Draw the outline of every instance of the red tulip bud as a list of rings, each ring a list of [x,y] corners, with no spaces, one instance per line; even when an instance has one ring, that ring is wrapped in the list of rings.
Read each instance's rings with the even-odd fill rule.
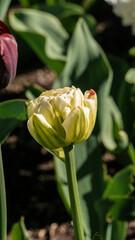
[[[17,45],[15,38],[13,37],[8,28],[1,20],[0,22],[0,89],[2,89],[6,87],[10,81],[11,81],[15,78],[17,65],[18,56]]]

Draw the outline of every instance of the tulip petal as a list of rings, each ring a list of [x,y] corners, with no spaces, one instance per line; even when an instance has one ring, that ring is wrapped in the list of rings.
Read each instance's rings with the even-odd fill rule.
[[[76,88],[72,86],[71,88],[67,87],[60,89],[47,91],[43,93],[36,99],[28,103],[28,127],[31,134],[38,142],[50,152],[55,155],[59,158],[64,161],[65,157],[64,153],[63,148],[71,144],[75,144],[83,141],[87,139],[90,135],[93,129],[95,122],[96,118],[97,106],[97,97],[95,91],[93,90],[86,91],[84,95],[82,94],[81,90]]]
[[[41,113],[49,124],[50,124],[64,139],[66,134],[64,129],[61,123],[61,120],[58,114],[57,113],[56,108],[54,108],[53,104],[49,103],[52,101],[47,101],[43,99],[40,104],[39,111],[39,113]]]
[[[56,149],[65,146],[65,141],[61,137],[47,122],[43,116],[43,115],[34,113],[30,118],[28,121],[28,128],[31,134],[35,140],[39,143],[44,147],[51,150],[52,149]]]
[[[65,161],[65,156],[63,148],[60,148],[56,149],[50,149],[52,150],[48,149],[46,150],[48,151],[52,154],[59,158],[60,160]]]
[[[90,134],[93,128],[92,120],[90,112],[90,109],[85,107],[77,106],[79,107],[75,107],[69,114],[63,123],[64,124],[62,124],[66,132],[66,140],[64,140],[68,143],[78,143],[86,139]]]
[[[89,98],[86,99],[85,97],[84,102],[84,106],[89,108],[91,113],[92,122],[93,128],[95,123],[97,111],[97,95],[95,94],[93,95],[88,99]]]
[[[71,110],[75,107],[79,106],[83,106],[84,97],[80,89],[78,88],[77,87],[76,91],[73,92],[73,96],[71,100],[71,103],[70,103],[72,107]]]
[[[70,107],[69,109],[70,105],[66,102],[66,100],[60,96],[57,96],[50,101],[52,105],[54,110],[57,117],[60,121],[60,123],[61,125],[63,121],[67,116],[70,111]]]
[[[11,81],[15,78],[17,65],[18,55],[17,48],[17,44],[15,39],[11,34],[7,26],[1,21],[0,22],[0,89],[5,88],[8,84]]]

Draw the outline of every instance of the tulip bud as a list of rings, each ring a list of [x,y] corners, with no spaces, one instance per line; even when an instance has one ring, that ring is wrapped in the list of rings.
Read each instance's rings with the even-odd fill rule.
[[[27,110],[28,114],[28,128],[31,134],[35,139],[39,143],[49,151],[60,158],[60,159],[64,160],[64,154],[63,147],[73,144],[79,143],[87,139],[90,135],[93,129],[95,122],[96,118],[97,106],[97,98],[96,94],[94,90],[86,91],[84,95],[78,87],[77,90],[74,86],[70,87],[65,87],[62,89],[52,90],[44,92],[37,98],[29,102]]]
[[[6,87],[10,81],[11,81],[15,78],[17,65],[18,53],[17,48],[17,44],[15,39],[11,34],[7,26],[1,21],[0,22],[0,89],[2,89]]]

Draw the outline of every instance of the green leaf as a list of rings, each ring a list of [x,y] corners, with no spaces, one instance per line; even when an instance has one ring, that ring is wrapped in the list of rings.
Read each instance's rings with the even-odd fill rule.
[[[41,11],[29,9],[18,9],[20,10],[15,10],[10,13],[9,18],[9,22],[12,28],[22,36],[23,38],[30,46],[41,60],[42,61],[58,73],[60,73],[66,60],[66,58],[65,54],[66,48],[65,46],[68,39],[68,34],[64,28],[62,26],[59,20],[54,16],[48,13],[45,13]]]
[[[29,240],[28,234],[24,223],[24,218],[22,217],[19,222],[15,223],[12,228],[11,231],[11,240]]]
[[[33,8],[33,6],[31,6],[37,2],[37,0],[19,0],[20,4],[24,7],[25,7]],[[44,3],[45,5],[45,0],[38,0],[38,3]]]
[[[124,221],[130,221],[135,219],[135,198],[133,197],[128,198],[126,197],[113,197],[109,200],[111,200],[113,204],[112,203],[111,207],[108,212],[106,217],[109,219],[110,218],[117,220]]]
[[[100,233],[96,233],[93,237],[92,240],[102,240],[101,237]]]
[[[28,87],[25,92],[26,97],[30,100],[32,100],[38,97],[39,97],[39,96],[44,90],[44,89],[37,85],[32,85]]]
[[[66,172],[65,163],[59,160],[58,158],[54,157],[55,167],[55,173],[57,181],[57,187],[62,200],[63,200],[63,202],[65,206],[67,211],[71,214],[70,205],[69,195],[68,192],[67,179]]]
[[[50,5],[63,3],[66,1],[64,0],[46,0],[46,4]]]
[[[130,156],[131,163],[135,164],[135,149],[132,143],[130,143],[128,147],[128,151],[127,151],[129,158]]]
[[[105,79],[108,77],[109,73],[109,69],[101,55],[99,46],[98,46],[91,33],[84,19],[80,18],[77,23],[76,26],[75,30],[72,37],[67,50],[67,62],[63,71],[59,79],[60,83],[57,83],[64,86],[73,84],[79,86],[84,91],[90,87],[95,88],[96,86],[97,90],[99,85],[102,81],[106,81],[109,79]],[[79,39],[80,41],[77,40]]]
[[[96,205],[101,222],[102,225],[104,219],[106,219],[107,222],[116,221],[121,221],[125,222],[134,220],[135,218],[135,197],[117,196],[113,196],[108,199],[102,199],[97,202]]]
[[[135,169],[133,165],[129,165],[120,171],[116,174],[114,176],[109,183],[103,195],[103,198],[107,198],[109,199],[113,197],[111,196],[116,196],[116,195],[120,196],[120,195],[124,196],[128,196],[134,189],[133,184],[132,186],[133,180],[133,175],[135,171]]]
[[[119,223],[119,221],[123,221],[124,222],[128,221],[132,219],[131,216],[133,217],[134,208],[135,204],[131,202],[129,195],[133,192],[134,189],[133,184],[133,177],[135,170],[134,166],[133,165],[129,165],[122,170],[115,174],[113,178],[109,180],[104,192],[102,198],[97,200],[96,205],[96,207],[100,223],[103,240],[108,231],[110,231],[108,227],[108,223],[111,223],[111,228],[116,230],[113,230],[113,234],[111,233],[110,239],[116,240],[111,236],[115,235],[116,239],[117,240],[119,239],[120,234],[125,233],[125,223]],[[125,235],[123,235],[122,234],[123,240]],[[116,235],[116,231],[117,233],[117,238]]]
[[[86,10],[90,12],[91,14],[98,15],[99,14],[104,1],[102,0],[86,0],[88,1],[84,0],[82,2],[82,4],[85,9]]]
[[[93,15],[88,14],[84,14],[83,17],[83,18],[86,22],[92,34],[95,35],[95,32],[97,24],[96,20],[93,16]]]
[[[114,221],[112,224],[112,229],[111,240],[124,240],[126,239],[127,231],[127,226],[128,228],[127,223],[128,222]]]
[[[120,240],[125,240],[126,236],[127,224],[125,222],[115,221],[116,222],[109,223],[107,227],[106,233],[105,240],[117,240],[122,239]]]
[[[113,199],[100,199],[100,200],[96,202],[96,206],[99,219],[100,223],[101,231],[102,238],[106,240],[118,240],[120,239],[125,240],[126,233],[127,227],[127,221],[132,220],[134,219],[128,216],[132,213],[133,208],[131,206],[131,211],[128,212],[127,210],[129,210],[130,206],[126,200],[128,200],[128,198],[125,199],[124,197],[120,197],[114,196]],[[124,203],[126,201],[126,205],[124,208]],[[126,208],[127,205],[129,208]],[[121,215],[124,213],[124,216]]]
[[[125,80],[125,75],[129,68],[129,65],[122,59],[113,55],[109,55],[108,58],[110,63],[113,70],[113,80],[111,90],[111,94],[117,104],[118,100],[119,93],[121,90],[121,85]]]
[[[129,138],[130,143],[134,143],[135,130],[134,129],[134,119],[132,116],[134,115],[135,109],[135,84],[134,86],[135,78],[135,69],[133,68],[129,69],[129,66],[123,61],[119,59],[113,57],[113,60],[111,56],[111,63],[113,66],[114,73],[114,77],[112,93],[116,100],[118,104],[119,109],[120,109],[123,120],[124,125],[124,129],[127,133]]]
[[[129,142],[128,136],[124,130],[123,129],[123,122],[121,113],[117,106],[112,97],[108,96],[105,103],[106,104],[106,108],[103,108],[102,113],[102,119],[105,115],[106,117],[106,127],[104,123],[103,125],[103,129],[101,129],[101,133],[106,140],[104,139],[103,143],[104,143],[106,148],[117,153],[119,152],[123,152],[123,150],[127,149]],[[108,142],[108,143],[106,142],[107,140]],[[109,134],[109,138],[108,136]],[[110,147],[111,145],[111,149]],[[104,119],[103,120],[104,122]]]
[[[60,87],[74,85],[80,88],[84,92],[89,89],[92,88],[97,92],[98,96],[98,105],[97,126],[100,128],[95,130],[100,133],[100,138],[107,149],[111,150],[115,150],[117,147],[117,142],[115,141],[114,130],[114,119],[118,119],[117,120],[122,129],[121,121],[121,116],[119,110],[116,111],[116,107],[114,102],[110,98],[110,92],[112,81],[113,73],[109,63],[103,51],[93,37],[87,24],[84,19],[80,18],[76,25],[75,30],[69,44],[67,52],[67,61],[64,69],[62,73],[56,82],[54,87]]]
[[[103,192],[105,185],[105,183],[103,177],[103,172],[101,162],[101,157],[98,143],[96,137],[92,135],[88,140],[79,144],[75,145],[75,151],[76,167],[78,182],[79,191],[81,207],[82,211],[83,222],[86,236],[86,239],[91,239],[91,235],[94,235],[95,232],[99,232],[100,228],[97,213],[95,207],[95,203],[101,196]],[[62,193],[64,197],[62,195],[62,199],[67,202],[64,202],[67,207],[68,204],[68,209],[70,209],[69,202],[68,190],[66,174],[65,166],[63,162],[56,158],[55,159],[55,168],[57,180]]]
[[[0,0],[0,20],[3,20],[5,16],[9,6],[11,2],[11,0]]]
[[[23,7],[29,7],[30,5],[30,0],[19,0],[19,1]]]
[[[67,3],[69,2],[65,3],[67,4],[63,3],[49,6],[44,4],[37,4],[33,6],[36,9],[47,12],[54,15],[59,18],[59,19],[66,30],[70,33],[72,33],[74,30],[74,28],[79,17],[82,16],[86,21],[88,25],[92,32],[95,30],[96,26],[96,22],[95,18],[91,15],[85,13],[83,8],[79,5],[72,3]]]
[[[6,199],[5,182],[4,175],[3,162],[1,150],[1,144],[0,146],[0,184],[1,182],[0,189],[0,239],[6,240],[7,238],[7,214]]]
[[[131,95],[134,93],[132,92],[133,88],[133,85],[128,83],[127,81],[123,81],[121,85],[121,88],[119,92],[118,99],[118,105],[121,112],[124,124],[124,128],[125,130],[128,134],[130,141],[134,143],[134,133],[135,135],[134,123],[135,121],[133,117],[135,112],[135,107],[134,102],[132,97],[135,97]]]
[[[26,108],[25,100],[11,100],[7,101],[0,103],[0,142],[1,144],[4,140],[11,132],[20,122],[25,120],[27,119]]]
[[[49,5],[41,4],[38,3],[38,4],[33,5],[33,8],[43,11],[47,12],[54,15],[60,19],[67,18],[65,17],[70,17],[74,15],[80,15],[84,14],[84,9],[79,5],[72,3],[68,3],[68,1],[65,5],[65,3],[61,4],[58,4],[50,6]]]

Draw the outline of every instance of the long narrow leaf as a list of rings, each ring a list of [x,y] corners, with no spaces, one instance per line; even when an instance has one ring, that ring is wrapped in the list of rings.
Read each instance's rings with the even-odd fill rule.
[[[1,144],[0,147],[0,239],[5,240],[6,240],[7,230],[7,217],[6,204],[6,200],[5,185],[4,174],[3,163],[1,151]]]
[[[27,119],[26,108],[25,100],[11,100],[7,101],[0,103],[0,142],[2,143],[4,140],[11,132],[20,122],[25,120]]]
[[[75,148],[76,168],[77,172],[78,184],[82,211],[83,221],[86,237],[87,240],[91,240],[91,235],[94,235],[95,232],[99,232],[100,228],[97,213],[95,208],[95,204],[96,202],[101,196],[103,192],[105,184],[103,178],[103,171],[100,159],[100,153],[99,146],[97,140],[95,136],[91,136],[88,140],[80,144],[76,144]],[[56,171],[56,175],[59,186],[61,189],[61,193],[63,194],[62,198],[65,202],[66,200],[65,205],[70,209],[69,203],[69,199],[67,181],[65,167],[64,163],[60,161],[61,160],[55,158]]]
[[[66,43],[69,37],[68,34],[58,19],[54,16],[48,13],[45,13],[41,11],[30,9],[19,9],[12,11],[9,16],[9,21],[12,28],[21,35],[24,39],[36,53],[41,60],[42,61],[58,73],[60,73],[62,69],[66,59],[65,53],[66,51]]]
[[[19,222],[15,223],[12,228],[11,233],[11,240],[30,240],[30,239],[27,232],[24,222],[24,218],[22,217]]]
[[[5,16],[9,6],[11,2],[11,0],[0,0],[0,20],[3,20]]]

